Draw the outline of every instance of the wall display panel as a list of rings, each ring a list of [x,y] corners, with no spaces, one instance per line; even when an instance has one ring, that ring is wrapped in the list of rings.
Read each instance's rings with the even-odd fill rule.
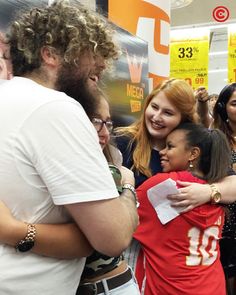
[[[104,76],[103,83],[106,92],[111,102],[111,110],[116,126],[129,124],[135,120],[140,116],[144,100],[144,99],[148,94],[149,90],[148,81],[148,47],[147,42],[131,34],[125,30],[121,29],[117,25],[117,33],[115,37],[121,45],[122,53],[118,60],[114,64],[112,70]],[[14,0],[0,0],[0,30],[5,33],[10,22],[14,19],[15,15],[28,8],[35,6],[40,7],[51,3],[54,1],[38,0],[20,0],[22,1]]]
[[[20,13],[20,11],[24,11],[24,9],[35,6],[39,6],[44,5],[48,3],[48,0],[0,0],[0,30],[5,32],[10,22],[15,16],[15,15]]]
[[[97,0],[96,2],[98,7],[101,7],[106,10],[109,19],[124,29],[148,42],[149,70],[149,89],[150,91],[162,80],[169,76],[169,41],[170,19],[170,0],[142,0],[144,1],[136,0]]]
[[[104,76],[104,89],[110,99],[112,115],[116,126],[123,126],[131,123],[140,117],[144,101],[149,92],[148,85],[148,47],[147,42],[133,35],[128,32],[117,27],[117,34],[116,38],[120,45],[122,53],[118,60],[115,63],[111,71]]]

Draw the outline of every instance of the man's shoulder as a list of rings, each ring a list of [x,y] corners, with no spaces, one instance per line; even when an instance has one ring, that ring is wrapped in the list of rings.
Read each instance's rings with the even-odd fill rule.
[[[64,93],[44,86],[30,79],[22,77],[15,77],[7,83],[4,83],[3,86],[7,84],[5,88],[4,96],[14,101],[14,103],[20,107],[23,107],[27,105],[27,109],[33,111],[45,106],[46,107],[50,108],[50,104],[53,104],[53,106],[63,103],[68,104],[72,104],[77,107],[78,107],[82,110],[81,105],[75,100]]]

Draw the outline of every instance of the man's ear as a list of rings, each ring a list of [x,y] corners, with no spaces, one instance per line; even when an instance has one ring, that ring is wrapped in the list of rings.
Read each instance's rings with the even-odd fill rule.
[[[192,147],[191,152],[191,154],[189,160],[190,161],[198,160],[198,159],[200,156],[200,152],[201,152],[199,147]]]
[[[8,72],[6,63],[4,59],[2,58],[0,58],[0,79],[8,79]]]
[[[60,59],[58,54],[56,54],[56,50],[54,48],[47,46],[45,46],[41,48],[41,56],[45,64],[49,65],[47,66],[53,66],[51,67],[58,66],[60,63]]]

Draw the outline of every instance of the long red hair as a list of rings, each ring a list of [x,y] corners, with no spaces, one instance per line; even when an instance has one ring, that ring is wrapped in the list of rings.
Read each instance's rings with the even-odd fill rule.
[[[155,88],[147,97],[145,101],[144,107],[140,119],[131,125],[127,127],[121,127],[116,129],[117,136],[128,136],[131,138],[129,147],[135,142],[136,144],[133,153],[133,168],[142,173],[148,177],[152,176],[152,174],[149,166],[151,154],[152,146],[151,142],[151,138],[146,126],[145,121],[145,112],[148,106],[152,100],[159,92],[163,91],[165,95],[169,101],[181,114],[181,122],[198,122],[198,116],[196,110],[196,103],[193,91],[191,87],[188,83],[183,80],[177,79],[170,79],[164,81]]]

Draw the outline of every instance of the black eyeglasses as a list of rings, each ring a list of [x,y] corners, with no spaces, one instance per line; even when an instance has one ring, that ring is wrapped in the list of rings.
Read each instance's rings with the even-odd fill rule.
[[[102,129],[104,125],[105,125],[109,133],[111,133],[113,129],[113,122],[110,120],[105,121],[99,118],[92,118],[91,121],[95,128],[97,132],[100,132]]]

